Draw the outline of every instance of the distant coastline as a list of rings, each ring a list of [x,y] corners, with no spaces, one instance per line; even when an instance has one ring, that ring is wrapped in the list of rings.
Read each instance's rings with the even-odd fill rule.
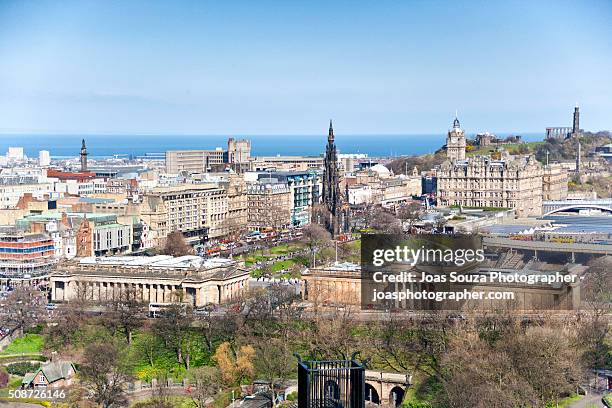
[[[119,155],[123,157],[134,157],[143,156],[149,153],[163,153],[167,150],[214,149],[218,147],[226,149],[228,135],[111,135],[11,134],[2,134],[0,138],[0,154],[4,154],[9,146],[22,146],[27,157],[37,157],[40,150],[49,150],[52,158],[74,157],[78,155],[82,138],[86,139],[91,158],[104,158]],[[445,143],[445,133],[424,135],[349,135],[337,134],[336,141],[340,153],[365,153],[372,157],[384,157],[414,155],[433,153]],[[324,135],[239,135],[234,137],[240,139],[246,138],[252,141],[252,155],[259,156],[286,155],[301,155],[316,156],[323,154],[326,140]],[[522,135],[525,141],[543,140],[543,133],[513,133]],[[505,136],[509,133],[499,133],[498,136]]]

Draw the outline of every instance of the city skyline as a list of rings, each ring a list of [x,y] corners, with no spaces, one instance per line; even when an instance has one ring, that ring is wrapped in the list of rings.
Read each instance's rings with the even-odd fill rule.
[[[0,88],[1,134],[20,133],[262,135],[320,135],[323,122],[332,117],[345,134],[441,134],[447,129],[456,109],[466,129],[500,132],[541,132],[547,126],[568,126],[571,109],[577,101],[583,110],[585,130],[609,130],[608,112],[612,109],[612,81],[604,68],[612,63],[612,30],[606,22],[612,14],[609,2],[555,2],[490,4],[475,2],[459,4],[448,2],[426,3],[337,3],[312,7],[269,2],[255,6],[246,2],[201,4],[185,2],[176,7],[170,3],[43,2],[29,3],[7,1],[0,4]]]

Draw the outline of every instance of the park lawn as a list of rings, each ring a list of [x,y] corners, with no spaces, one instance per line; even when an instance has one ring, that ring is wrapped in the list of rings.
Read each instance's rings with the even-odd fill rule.
[[[166,347],[162,339],[149,333],[139,330],[134,335],[134,340],[128,351],[128,356],[129,364],[133,369],[133,374],[140,380],[150,382],[153,378],[157,378],[163,375],[168,377],[176,382],[180,382],[187,374],[187,370],[183,364],[179,364],[174,350],[170,348]],[[203,336],[195,329],[193,329],[187,339],[191,346],[190,368],[194,368],[202,366],[212,365],[212,353],[209,353],[205,346],[205,342]],[[151,365],[145,351],[149,349],[154,350],[153,364]]]
[[[271,271],[274,272],[278,272],[284,269],[287,269],[295,264],[295,263],[296,262],[291,259],[287,260],[281,261],[275,263],[271,265]]]
[[[0,355],[28,354],[34,354],[42,352],[44,345],[44,338],[42,335],[34,334],[27,334],[24,336],[16,339],[12,341],[9,345]]]
[[[250,255],[244,257],[245,263],[248,266],[255,264],[257,262],[264,262],[270,259],[269,258],[269,257],[261,255],[261,251],[259,255],[254,254],[250,254]]]

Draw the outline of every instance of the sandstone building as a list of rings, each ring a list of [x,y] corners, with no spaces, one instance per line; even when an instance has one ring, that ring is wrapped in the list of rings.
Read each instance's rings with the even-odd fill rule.
[[[248,204],[247,210],[248,226],[250,230],[263,230],[267,228],[280,229],[284,228],[290,225],[291,221],[291,209],[292,199],[291,190],[287,183],[278,182],[275,178],[268,181],[264,180],[247,184]]]
[[[60,264],[50,277],[51,297],[53,302],[65,302],[77,299],[98,302],[121,299],[122,293],[129,291],[136,294],[137,298],[148,303],[168,304],[178,300],[196,307],[227,302],[241,296],[248,288],[249,271],[236,262],[228,259],[217,259],[205,260],[197,256],[175,257],[161,255],[152,257],[132,257],[128,256],[103,258],[86,257],[79,261]]]
[[[480,208],[508,208],[515,209],[518,217],[540,215],[542,210],[543,182],[543,169],[533,156],[511,156],[507,154],[496,160],[488,156],[477,156],[466,158],[465,151],[465,134],[460,128],[458,119],[455,119],[452,130],[448,132],[447,145],[447,152],[448,160],[441,165],[437,172],[437,191],[438,205],[445,207],[456,206]]]
[[[141,217],[149,227],[156,245],[163,245],[166,236],[173,231],[181,231],[189,242],[198,243],[211,238],[217,238],[225,235],[227,227],[226,222],[229,210],[227,191],[216,184],[183,184],[179,186],[154,188],[144,196],[140,211]]]
[[[567,198],[568,192],[568,181],[569,179],[567,170],[560,164],[550,164],[543,167],[543,201],[556,200],[563,200]]]

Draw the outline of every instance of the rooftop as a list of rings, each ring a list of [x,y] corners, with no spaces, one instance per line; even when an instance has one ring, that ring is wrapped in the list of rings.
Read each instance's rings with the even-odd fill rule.
[[[194,255],[190,255],[178,257],[174,257],[167,255],[158,255],[153,257],[133,256],[94,257],[88,257],[82,258],[78,263],[82,265],[97,265],[135,267],[142,267],[147,266],[149,267],[174,269],[179,268],[203,268],[208,269],[213,268],[230,266],[237,263],[230,259],[221,258],[205,259]]]

